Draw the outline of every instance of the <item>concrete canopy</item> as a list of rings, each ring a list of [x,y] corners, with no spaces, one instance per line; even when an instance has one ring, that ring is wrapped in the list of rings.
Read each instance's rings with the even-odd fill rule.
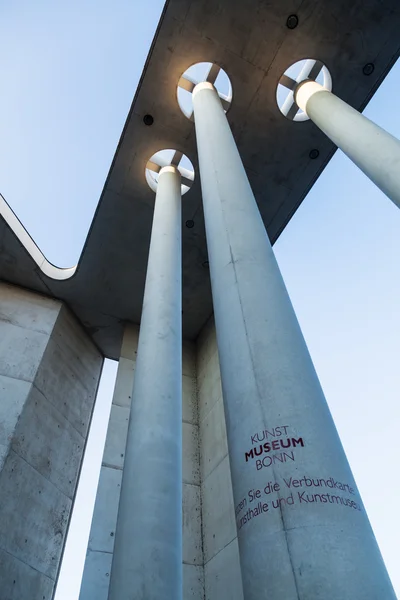
[[[276,90],[279,79],[288,66],[303,58],[320,59],[332,74],[334,93],[358,110],[363,109],[399,55],[400,4],[395,0],[316,0],[169,0],[166,4],[77,268],[69,270],[53,268],[45,259],[4,201],[0,201],[0,279],[64,300],[70,306],[106,357],[118,359],[124,321],[139,323],[144,287],[154,202],[154,194],[147,185],[144,172],[147,161],[157,150],[175,148],[188,156],[196,168],[195,184],[183,200],[183,329],[185,339],[195,339],[212,311],[207,254],[197,162],[194,124],[182,114],[177,102],[177,84],[182,73],[196,62],[215,62],[226,71],[233,85],[233,101],[228,117],[271,241],[276,240],[335,151],[335,146],[310,122],[292,123],[281,114],[276,103]],[[291,14],[298,15],[299,25],[290,30],[285,23]],[[363,72],[363,66],[372,62],[376,68],[367,77]],[[151,114],[155,121],[148,127],[143,120],[145,114]],[[319,157],[313,160],[308,156],[312,149],[319,149]],[[184,224],[189,218],[195,222],[190,230]]]

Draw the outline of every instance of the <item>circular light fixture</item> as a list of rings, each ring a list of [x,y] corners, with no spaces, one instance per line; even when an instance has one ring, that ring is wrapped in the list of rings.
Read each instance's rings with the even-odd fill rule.
[[[288,29],[294,30],[292,29],[294,29],[298,26],[299,20],[297,15],[293,14],[287,18],[286,26],[287,24]]]
[[[152,115],[148,114],[147,114],[143,117],[143,121],[146,126],[150,126],[154,123],[154,119]]]
[[[191,229],[192,228],[194,227],[194,221],[190,219],[191,220],[187,220],[185,224],[187,228]]]
[[[319,156],[319,150],[317,149],[312,149],[309,154],[309,158],[313,160],[318,158]]]
[[[193,121],[193,108],[192,93],[197,84],[207,82],[213,85],[219,95],[223,108],[227,113],[232,101],[232,88],[231,83],[225,71],[218,65],[214,63],[205,62],[195,64],[190,67],[183,73],[178,82],[177,95],[178,103],[185,116]]]
[[[174,166],[179,172],[181,176],[181,195],[185,194],[189,190],[193,183],[195,174],[193,165],[189,159],[180,151],[173,149],[166,149],[156,152],[147,162],[145,172],[147,182],[150,188],[155,192],[157,191],[159,174],[163,167]]]
[[[375,67],[373,63],[367,63],[363,68],[363,74],[367,76],[371,75],[373,72]]]
[[[276,97],[278,106],[283,115],[290,120],[295,121],[305,121],[309,119],[308,115],[296,104],[294,95],[299,85],[305,81],[315,81],[320,84],[328,91],[332,91],[332,78],[327,68],[321,61],[314,59],[304,59],[295,63],[288,68],[281,77],[278,83]]]

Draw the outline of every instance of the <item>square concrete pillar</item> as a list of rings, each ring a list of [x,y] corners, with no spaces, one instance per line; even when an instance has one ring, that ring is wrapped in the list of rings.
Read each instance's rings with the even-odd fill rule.
[[[243,600],[243,595],[231,477],[228,453],[227,439],[219,363],[214,320],[210,319],[203,329],[197,341],[197,370],[199,417],[201,492],[202,502],[202,528],[204,560],[205,600]]]
[[[61,302],[0,282],[0,567],[1,597],[10,600],[51,600],[56,581],[64,545],[103,361],[102,356],[70,311]]]
[[[126,441],[135,366],[138,337],[138,328],[134,325],[127,325],[125,331],[112,405],[92,523],[80,595],[80,600],[107,600],[114,544],[114,539],[120,493]],[[183,453],[182,459],[183,511],[183,600],[204,600],[204,574],[202,540],[199,436],[196,367],[196,350],[194,344],[184,342],[182,362],[182,419]]]
[[[139,333],[138,326],[128,323],[125,328],[113,397],[95,504],[94,509],[80,594],[80,599],[89,600],[107,600],[108,595],[116,526],[127,435],[130,412]]]

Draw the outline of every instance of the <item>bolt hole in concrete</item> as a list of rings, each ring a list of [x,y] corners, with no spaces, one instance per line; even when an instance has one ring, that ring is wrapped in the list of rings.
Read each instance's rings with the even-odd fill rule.
[[[154,123],[154,119],[152,115],[148,114],[147,114],[143,117],[143,121],[146,126],[150,126]]]
[[[374,69],[375,68],[373,63],[367,63],[363,68],[363,74],[367,76],[371,75],[373,73]]]
[[[293,14],[288,17],[286,24],[289,29],[295,29],[297,26],[299,22],[297,15]]]
[[[181,175],[182,181],[181,191],[182,195],[188,192],[193,183],[195,174],[193,165],[187,156],[182,154],[180,151],[172,149],[165,149],[157,152],[149,159],[146,165],[146,180],[151,189],[156,192],[158,184],[159,174],[162,168],[166,166],[175,166],[179,171]]]
[[[192,92],[195,86],[199,83],[207,81],[213,84],[219,95],[226,113],[232,103],[232,86],[229,77],[221,67],[214,63],[204,62],[197,63],[189,67],[182,75],[178,82],[177,95],[178,103],[182,111],[187,118],[193,119],[193,111]]]
[[[309,119],[306,113],[299,108],[294,100],[294,91],[298,84],[306,80],[317,81],[330,92],[332,89],[332,78],[326,66],[320,61],[316,59],[303,59],[290,66],[283,74],[278,83],[276,97],[278,106],[283,115],[290,120],[297,121],[305,121]]]

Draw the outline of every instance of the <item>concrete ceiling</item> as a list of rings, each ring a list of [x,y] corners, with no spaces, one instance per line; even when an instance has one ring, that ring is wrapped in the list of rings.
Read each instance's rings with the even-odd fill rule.
[[[69,279],[58,280],[46,275],[31,256],[5,218],[0,217],[0,279],[63,299],[83,323],[105,356],[118,359],[123,323],[140,321],[154,200],[154,194],[147,185],[144,173],[147,160],[158,150],[169,148],[180,150],[190,158],[197,171],[197,161],[194,126],[180,111],[176,97],[177,82],[187,67],[198,62],[218,63],[229,75],[233,88],[233,101],[228,117],[271,241],[276,240],[331,157],[335,148],[311,122],[292,123],[281,114],[276,104],[276,86],[283,72],[293,63],[304,58],[319,58],[331,71],[334,93],[361,111],[400,54],[400,5],[397,0],[283,0],[169,0],[166,5],[76,271]],[[195,339],[212,311],[209,272],[204,265],[207,256],[199,176],[183,200],[183,322],[185,339]],[[291,31],[285,24],[290,14],[298,15],[299,25]],[[374,63],[375,69],[369,77],[362,73],[365,63]],[[145,114],[153,115],[154,123],[149,127],[142,122]],[[311,149],[319,149],[319,157],[313,160],[308,157]],[[193,219],[195,224],[190,230],[184,226],[187,219]]]

